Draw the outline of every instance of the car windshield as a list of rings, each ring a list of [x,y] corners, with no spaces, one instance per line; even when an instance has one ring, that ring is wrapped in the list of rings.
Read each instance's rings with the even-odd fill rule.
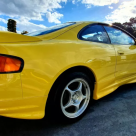
[[[26,35],[31,36],[38,36],[51,33],[61,29],[69,26],[74,24],[76,23],[71,22],[73,23],[70,22],[68,23],[61,24],[54,26],[44,29],[37,31],[26,34]]]

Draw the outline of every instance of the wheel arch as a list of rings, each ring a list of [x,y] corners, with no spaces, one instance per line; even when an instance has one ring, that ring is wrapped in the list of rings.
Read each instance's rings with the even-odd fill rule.
[[[92,69],[91,69],[86,66],[75,66],[70,68],[69,68],[61,73],[57,78],[53,84],[50,90],[48,96],[48,100],[52,95],[56,95],[57,91],[55,93],[55,88],[58,86],[60,81],[63,80],[64,77],[70,73],[75,72],[82,72],[87,75],[88,75],[88,76],[93,82],[95,86],[96,78],[96,77]],[[94,91],[94,87],[93,85],[93,89]]]

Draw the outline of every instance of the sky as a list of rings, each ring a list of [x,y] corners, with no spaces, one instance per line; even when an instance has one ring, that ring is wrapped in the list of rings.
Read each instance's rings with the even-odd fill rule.
[[[122,23],[128,21],[132,17],[136,17],[136,0],[0,0],[0,31],[7,31],[7,21],[8,19],[12,19],[16,20],[17,24],[17,32],[20,33],[25,30],[26,31],[30,32],[43,29],[54,25],[71,21],[96,21],[109,23],[116,22],[120,22]]]

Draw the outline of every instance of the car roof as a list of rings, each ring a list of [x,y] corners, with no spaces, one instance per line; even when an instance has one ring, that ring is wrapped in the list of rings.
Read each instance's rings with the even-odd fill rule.
[[[82,24],[82,23],[86,23],[86,24],[93,24],[93,23],[98,23],[98,24],[106,24],[106,25],[110,25],[110,24],[104,22],[97,22],[97,21],[75,21],[75,22],[69,22],[70,23]],[[68,22],[67,23],[68,23]]]

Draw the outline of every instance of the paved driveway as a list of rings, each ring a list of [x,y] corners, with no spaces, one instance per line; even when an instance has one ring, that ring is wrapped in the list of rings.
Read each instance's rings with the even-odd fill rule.
[[[62,125],[58,123],[44,122],[46,120],[33,120],[35,121],[27,120],[20,120],[1,117],[0,118],[0,136],[6,136],[4,135],[15,136],[136,136],[136,84],[132,84],[130,85],[126,85],[118,89],[113,93],[99,100],[94,102],[93,106],[90,106],[90,107],[86,115],[79,121],[73,124],[63,125]]]

